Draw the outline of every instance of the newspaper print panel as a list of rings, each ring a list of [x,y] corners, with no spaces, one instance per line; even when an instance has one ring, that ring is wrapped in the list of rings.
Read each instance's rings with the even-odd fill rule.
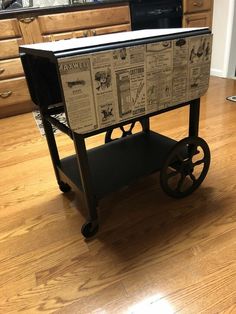
[[[206,35],[183,38],[130,47],[125,47],[109,51],[59,59],[59,67],[70,128],[81,134],[98,129],[150,113],[157,112],[161,110],[202,96],[207,90],[209,82],[212,36]]]

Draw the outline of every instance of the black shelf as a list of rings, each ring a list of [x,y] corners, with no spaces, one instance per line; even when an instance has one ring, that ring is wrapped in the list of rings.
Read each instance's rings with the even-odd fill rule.
[[[142,132],[123,138],[111,142],[90,150],[88,150],[88,158],[94,194],[98,200],[107,194],[119,189],[123,186],[129,184],[139,178],[148,175],[161,169],[163,163],[168,153],[176,142],[176,141],[157,133],[151,131],[146,133]],[[82,190],[82,185],[77,162],[76,155],[72,155],[61,160],[61,171],[65,174],[68,179],[68,183],[73,182],[78,188]]]

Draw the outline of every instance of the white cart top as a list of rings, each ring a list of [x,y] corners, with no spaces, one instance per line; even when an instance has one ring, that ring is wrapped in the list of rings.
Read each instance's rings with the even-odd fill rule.
[[[161,36],[180,34],[184,33],[184,34],[203,30],[207,30],[208,28],[203,27],[199,28],[180,28],[158,29],[149,29],[134,31],[109,34],[90,37],[76,38],[68,40],[63,40],[52,42],[34,44],[21,46],[21,47],[30,49],[56,53],[68,50],[95,47],[100,45],[113,44],[121,42],[130,41],[149,38],[156,37],[163,37]]]

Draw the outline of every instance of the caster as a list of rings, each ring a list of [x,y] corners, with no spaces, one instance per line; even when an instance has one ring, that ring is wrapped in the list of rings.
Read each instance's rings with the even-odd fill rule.
[[[202,138],[198,137],[187,137],[178,142],[172,149],[168,155],[166,161],[165,161],[160,173],[160,183],[165,193],[171,197],[180,198],[190,195],[194,191],[198,188],[203,181],[207,174],[210,164],[210,152],[209,148],[207,144]]]
[[[62,192],[66,193],[70,191],[71,191],[71,187],[66,183],[65,184],[62,180],[59,184],[59,188]]]
[[[98,232],[99,226],[97,222],[87,222],[82,226],[81,231],[82,235],[86,238],[89,238],[93,236]]]

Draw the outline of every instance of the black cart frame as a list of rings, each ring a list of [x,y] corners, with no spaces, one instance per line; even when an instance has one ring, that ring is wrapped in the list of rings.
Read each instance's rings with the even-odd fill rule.
[[[61,191],[66,192],[72,188],[81,191],[87,211],[87,220],[82,229],[82,234],[86,237],[92,237],[98,230],[98,218],[97,209],[99,200],[108,194],[132,182],[140,177],[159,171],[161,172],[161,185],[168,194],[175,197],[181,197],[191,194],[203,181],[208,171],[210,160],[210,153],[206,142],[198,137],[199,125],[200,98],[195,99],[147,114],[120,122],[110,126],[80,134],[71,129],[68,125],[61,122],[54,116],[59,113],[67,113],[60,80],[60,74],[58,70],[57,60],[62,57],[86,53],[105,51],[131,45],[136,45],[177,38],[184,38],[188,36],[210,34],[209,29],[202,29],[189,32],[182,32],[177,34],[162,36],[155,38],[148,38],[96,46],[88,48],[49,52],[29,46],[20,46],[21,58],[32,99],[39,107],[47,141],[57,181]],[[185,106],[189,106],[189,128],[188,137],[179,142],[150,130],[149,118]],[[70,137],[74,143],[75,154],[62,159],[60,158],[53,128],[54,126]],[[104,144],[98,147],[86,150],[85,138],[105,132]],[[180,174],[179,184],[173,191],[169,189],[168,182],[170,176],[174,176]],[[191,187],[182,193],[181,186],[186,176],[189,176],[192,181]],[[194,163],[192,159],[198,152],[199,146],[204,150],[204,157],[199,161]],[[193,172],[195,165],[203,164],[203,169],[199,178],[195,178]],[[112,131],[119,127],[123,135],[117,139],[112,139]],[[140,123],[142,128],[140,132],[133,134],[133,129],[136,123]],[[172,167],[172,174],[167,173],[166,169]],[[125,128],[128,124],[130,129]]]

